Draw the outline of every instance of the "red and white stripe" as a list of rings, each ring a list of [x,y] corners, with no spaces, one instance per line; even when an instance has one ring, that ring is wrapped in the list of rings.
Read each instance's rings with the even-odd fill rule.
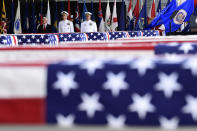
[[[43,66],[32,66],[22,65],[20,66],[9,65],[5,66],[0,66],[0,85],[1,89],[0,94],[0,123],[9,124],[43,124],[45,120],[45,108],[46,86],[46,68]]]
[[[133,19],[133,15],[132,6],[132,0],[130,0],[129,6],[128,9],[128,17],[131,19],[129,20]]]

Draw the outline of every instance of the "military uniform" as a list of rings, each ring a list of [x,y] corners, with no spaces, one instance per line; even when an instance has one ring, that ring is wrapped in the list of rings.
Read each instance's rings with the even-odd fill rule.
[[[83,21],[85,22],[81,23],[81,32],[97,32],[97,26],[95,22],[91,20],[87,21]]]
[[[58,32],[61,33],[73,33],[74,31],[73,23],[71,21],[67,20],[63,20],[59,22]]]

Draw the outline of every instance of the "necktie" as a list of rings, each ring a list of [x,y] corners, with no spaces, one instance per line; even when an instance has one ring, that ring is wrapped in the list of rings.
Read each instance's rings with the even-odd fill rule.
[[[46,26],[44,24],[44,31],[46,31]]]

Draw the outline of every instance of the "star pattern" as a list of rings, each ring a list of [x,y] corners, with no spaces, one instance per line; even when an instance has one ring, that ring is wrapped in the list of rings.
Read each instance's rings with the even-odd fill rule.
[[[192,117],[194,121],[197,121],[197,109],[196,111],[197,107],[197,98],[194,97],[190,95],[188,95],[187,94],[186,99],[187,104],[183,107],[182,111],[184,112],[182,113],[191,114]]]
[[[74,120],[75,118],[73,114],[71,114],[66,117],[60,114],[59,113],[56,117],[58,125],[62,127],[72,127],[73,126]]]
[[[160,118],[159,116],[159,121],[161,125],[162,128],[168,130],[174,130],[178,128],[179,119],[177,117],[171,118],[173,119],[168,119],[165,117],[161,116]]]
[[[94,75],[95,71],[99,69],[102,69],[104,66],[102,62],[97,60],[92,60],[94,61],[87,61],[83,63],[80,65],[81,69],[86,69],[89,75]]]
[[[196,125],[197,121],[197,99],[196,82],[195,84],[196,77],[192,72],[192,68],[189,68],[188,64],[191,60],[195,63],[195,57],[191,58],[182,58],[174,62],[171,60],[163,59],[159,58],[149,59],[151,64],[145,64],[155,68],[143,68],[148,66],[144,66],[140,65],[143,71],[137,71],[140,77],[136,77],[136,70],[130,67],[140,61],[147,61],[142,58],[136,58],[116,60],[100,60],[102,68],[96,69],[92,75],[88,74],[88,69],[82,69],[81,66],[87,62],[91,61],[93,62],[100,59],[91,60],[89,59],[67,60],[50,65],[48,72],[50,81],[48,81],[47,96],[47,122],[52,124],[56,123],[61,126],[70,127],[69,125],[74,126],[75,124],[84,125],[102,125],[107,126],[110,128],[121,128],[127,126],[143,125],[148,126],[153,126],[151,125],[159,126],[166,130],[175,130],[179,126],[192,125]],[[85,76],[82,78],[79,77],[82,72]],[[139,72],[143,72],[141,76]]]
[[[62,93],[62,95],[66,96],[69,95],[70,90],[73,89],[77,89],[78,85],[77,82],[74,81],[75,75],[73,72],[67,73],[69,74],[65,74],[62,72],[58,72],[57,75],[57,79],[58,79],[54,84],[54,88],[56,89],[60,89]]]
[[[137,112],[138,115],[140,119],[145,119],[146,116],[148,112],[150,113],[155,111],[155,109],[154,105],[152,105],[150,101],[151,101],[151,95],[149,94],[147,94],[143,96],[142,97],[137,94],[133,94],[132,97],[133,102],[130,106],[129,104],[129,111],[133,112]]]
[[[51,39],[49,39],[50,36],[54,36],[57,35],[57,37],[56,42],[65,43],[63,42],[72,41],[85,41],[89,40],[96,41],[111,40],[115,40],[121,38],[125,38],[129,37],[131,38],[135,37],[142,36],[142,34],[146,34],[146,36],[158,36],[159,34],[154,32],[157,32],[155,31],[146,31],[145,33],[141,33],[141,31],[133,31],[135,32],[130,31],[128,32],[100,32],[86,33],[82,33],[62,34],[53,34],[55,35],[48,34],[42,35],[44,34],[28,34],[18,35],[14,36],[17,37],[17,41],[19,45],[25,45],[26,43],[30,44],[33,43],[41,45],[49,44],[51,43]],[[3,39],[5,39],[6,38],[1,38],[5,36],[0,36],[0,43],[3,43]],[[30,39],[30,42],[27,42],[27,39]],[[40,42],[37,41],[38,38]]]
[[[155,48],[154,50],[155,54],[159,55],[168,54],[166,53],[171,54],[197,54],[197,45],[193,43],[183,42],[185,43],[174,42],[172,43],[166,43],[156,44]]]
[[[192,58],[188,60],[181,66],[185,69],[187,69],[191,70],[191,73],[195,76],[197,76],[197,58]]]
[[[126,119],[127,118],[123,115],[117,116],[119,117],[114,117],[114,116],[109,114],[108,116],[107,114],[106,120],[107,118],[108,126],[111,128],[120,128],[124,127]]]
[[[182,44],[179,48],[179,50],[183,51],[185,54],[188,54],[190,50],[193,50],[194,49],[192,45],[188,43],[186,43]]]
[[[137,69],[138,72],[140,76],[141,76],[145,75],[147,70],[150,69],[154,69],[155,67],[154,62],[149,59],[139,59],[137,60],[129,66],[133,69]]]
[[[100,103],[99,102],[99,95],[96,93],[94,94],[91,96],[90,96],[87,94],[82,94],[81,96],[82,102],[78,107],[79,110],[82,111],[86,111],[88,117],[90,118],[94,117],[94,116],[97,110],[98,111],[102,111],[104,108],[102,104]]]
[[[116,97],[119,95],[121,90],[125,90],[128,89],[129,85],[126,83],[124,79],[126,78],[126,74],[123,72],[118,73],[117,75],[112,73],[113,72],[108,72],[107,75],[107,81],[103,84],[103,88],[107,90],[111,90],[113,96]]]
[[[155,89],[158,91],[163,91],[165,96],[165,97],[169,98],[172,97],[174,91],[181,91],[182,89],[182,88],[181,84],[177,82],[178,78],[178,74],[177,73],[173,73],[169,75],[167,75],[164,73],[159,73],[159,82],[155,85]]]

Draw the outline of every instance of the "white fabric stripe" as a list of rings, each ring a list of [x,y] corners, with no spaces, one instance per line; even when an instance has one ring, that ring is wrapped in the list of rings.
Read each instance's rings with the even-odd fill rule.
[[[22,66],[24,67],[0,67],[0,98],[44,98],[46,95],[46,68],[44,67],[26,67]]]

